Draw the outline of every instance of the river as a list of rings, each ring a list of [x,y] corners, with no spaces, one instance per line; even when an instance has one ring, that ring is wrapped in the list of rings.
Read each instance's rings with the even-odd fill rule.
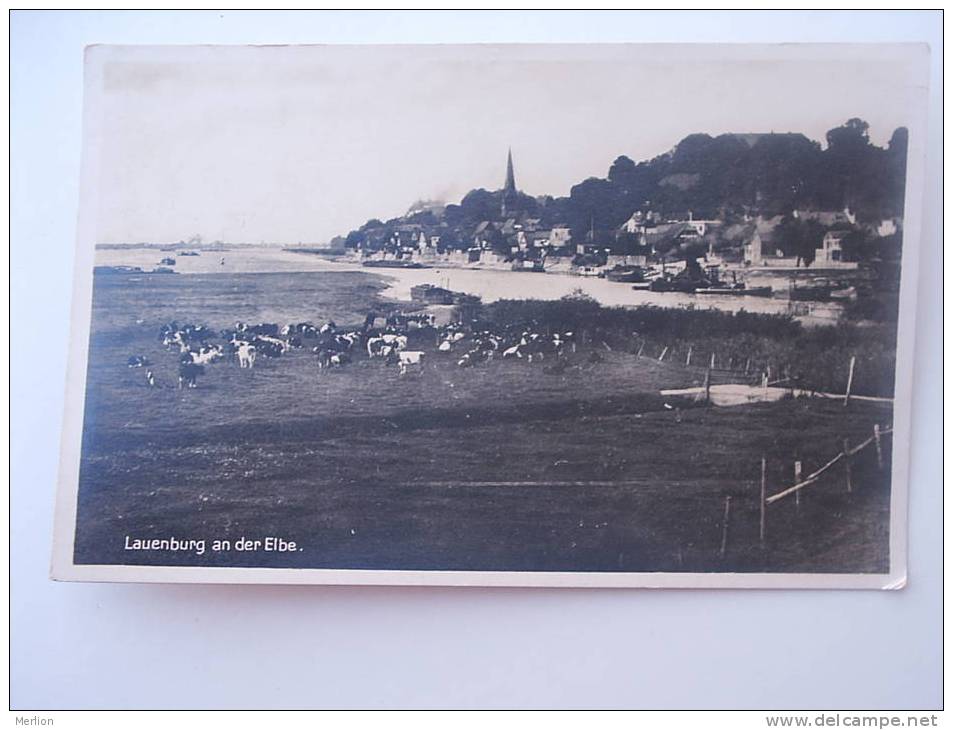
[[[221,251],[203,251],[197,256],[180,256],[176,252],[153,249],[96,249],[96,264],[103,266],[137,266],[148,272],[158,266],[161,259],[169,255],[177,260],[173,270],[180,274],[358,271],[381,277],[388,285],[382,295],[397,300],[410,300],[410,289],[417,284],[432,284],[478,296],[485,302],[507,299],[556,299],[578,292],[586,294],[605,306],[631,306],[648,305],[671,308],[714,309],[731,312],[743,311],[767,314],[791,314],[806,325],[834,324],[842,311],[841,305],[830,303],[794,303],[782,298],[681,294],[633,290],[630,285],[610,281],[596,277],[581,277],[572,275],[445,267],[422,269],[369,269],[354,261],[328,259],[315,254],[294,252],[275,247],[244,247]]]

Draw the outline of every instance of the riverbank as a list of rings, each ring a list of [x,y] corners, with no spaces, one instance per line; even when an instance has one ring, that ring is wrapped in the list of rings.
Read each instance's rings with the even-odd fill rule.
[[[199,256],[177,257],[173,270],[180,275],[200,274],[346,272],[360,271],[378,278],[386,286],[381,296],[399,302],[411,301],[411,287],[423,284],[432,284],[479,297],[488,303],[504,299],[526,299],[557,300],[565,296],[581,292],[605,306],[634,307],[648,305],[672,309],[710,309],[728,312],[747,312],[791,316],[808,326],[836,324],[844,311],[840,303],[794,302],[781,298],[749,297],[656,292],[633,290],[631,285],[594,277],[575,276],[566,272],[549,273],[518,272],[480,267],[464,267],[443,263],[427,269],[372,269],[362,266],[359,260],[344,256],[333,256],[323,253],[263,246],[221,251],[202,251]],[[96,266],[138,266],[146,273],[157,267],[162,256],[154,249],[96,249]]]

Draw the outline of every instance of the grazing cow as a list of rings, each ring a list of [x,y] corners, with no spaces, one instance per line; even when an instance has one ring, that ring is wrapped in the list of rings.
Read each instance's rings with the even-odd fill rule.
[[[308,322],[301,322],[303,323],[290,324],[286,325],[281,329],[280,334],[286,337],[290,335],[296,335],[300,337],[313,337],[317,335],[318,331],[316,326]]]
[[[179,388],[187,387],[191,389],[197,387],[197,377],[204,373],[204,367],[189,361],[184,361],[180,363],[178,384]]]
[[[332,355],[335,354],[329,349],[325,349],[317,347],[313,350],[316,356],[316,363],[319,370],[322,370],[330,367]]]
[[[385,358],[393,352],[400,349],[397,342],[391,338],[396,336],[390,335],[382,335],[384,336],[372,337],[367,340],[367,352],[369,357],[381,357]],[[388,343],[388,338],[392,339]],[[404,341],[406,344],[406,337]]]
[[[351,357],[349,353],[341,351],[335,351],[331,349],[325,349],[315,348],[317,359],[317,366],[319,370],[335,367],[342,367],[351,362]]]
[[[262,354],[268,357],[278,357],[290,348],[288,343],[276,337],[267,335],[259,335],[254,342],[259,351]]]
[[[388,345],[392,346],[398,351],[406,349],[408,345],[408,338],[406,335],[388,334],[381,335],[381,339]]]
[[[257,355],[256,347],[249,342],[243,341],[239,341],[234,344],[236,344],[239,367],[243,369],[248,368],[253,368]]]
[[[235,330],[240,333],[254,335],[263,335],[275,337],[279,334],[279,328],[277,324],[265,323],[254,325],[248,325],[241,322],[237,322]]]
[[[214,345],[210,346],[201,346],[198,351],[190,351],[189,355],[193,363],[201,365],[210,364],[224,357],[223,351],[221,345]]]
[[[401,351],[397,353],[398,358],[399,374],[404,375],[413,367],[419,369],[422,367],[422,363],[425,355],[424,351]]]
[[[485,350],[480,347],[477,347],[467,352],[457,363],[459,367],[470,367],[482,362],[487,361],[492,353],[492,351]]]

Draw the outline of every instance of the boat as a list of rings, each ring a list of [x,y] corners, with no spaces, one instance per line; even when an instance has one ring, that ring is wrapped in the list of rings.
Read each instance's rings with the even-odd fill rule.
[[[120,265],[116,266],[111,266],[103,265],[101,266],[95,266],[93,270],[95,275],[110,274],[144,273],[140,266],[124,266]]]
[[[651,282],[640,282],[632,285],[632,290],[645,291],[649,291],[651,287]]]
[[[401,259],[389,259],[385,260],[376,259],[362,261],[362,265],[366,267],[381,268],[421,269],[431,268],[420,263]]]
[[[633,265],[627,265],[620,264],[604,272],[604,276],[609,281],[627,283],[637,283],[644,281],[644,272],[641,267]]]
[[[842,289],[838,289],[830,291],[830,299],[836,301],[852,301],[857,299],[858,292],[855,286],[849,286]]]
[[[742,284],[731,286],[714,286],[695,289],[695,294],[706,295],[723,295],[746,296],[759,296],[764,297],[773,295],[771,286],[749,287]]]
[[[154,269],[153,268],[152,273],[157,274],[177,274],[173,269],[165,267],[158,267]]]
[[[541,261],[533,260],[518,260],[512,262],[511,269],[514,271],[544,273],[545,271],[543,263]]]
[[[578,267],[573,270],[574,275],[586,277],[598,277],[602,276],[602,272],[598,268],[586,266]]]
[[[176,263],[176,259],[171,257],[167,257],[160,260],[159,264],[165,266],[174,266]]]
[[[190,257],[199,256],[199,252],[195,251],[180,251],[177,255],[181,257],[186,257],[186,256]]]
[[[698,287],[698,283],[687,277],[660,277],[650,282],[649,289],[650,291],[659,293],[663,292],[668,293],[672,292],[685,293],[695,293]]]
[[[829,286],[811,286],[809,287],[795,287],[790,289],[789,294],[789,299],[793,301],[806,301],[825,302],[830,300],[833,288]]]
[[[430,284],[422,284],[411,287],[410,291],[412,301],[430,304],[450,305],[455,303],[455,293],[450,290]]]

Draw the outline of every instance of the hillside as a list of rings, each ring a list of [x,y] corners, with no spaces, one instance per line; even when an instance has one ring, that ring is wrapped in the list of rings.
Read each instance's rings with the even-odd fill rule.
[[[826,133],[826,147],[797,133],[690,135],[665,154],[637,163],[623,155],[614,160],[605,178],[592,177],[573,186],[568,197],[532,197],[511,189],[492,191],[473,189],[456,205],[415,205],[405,216],[387,221],[372,220],[347,235],[346,246],[372,252],[416,244],[422,235],[441,250],[466,249],[474,245],[504,252],[513,251],[513,232],[567,228],[573,241],[616,243],[620,228],[636,211],[651,212],[660,220],[715,219],[730,224],[758,217],[786,216],[794,210],[839,211],[849,208],[861,224],[902,217],[908,130],[897,128],[886,147],[871,145],[864,120],[852,119]]]

